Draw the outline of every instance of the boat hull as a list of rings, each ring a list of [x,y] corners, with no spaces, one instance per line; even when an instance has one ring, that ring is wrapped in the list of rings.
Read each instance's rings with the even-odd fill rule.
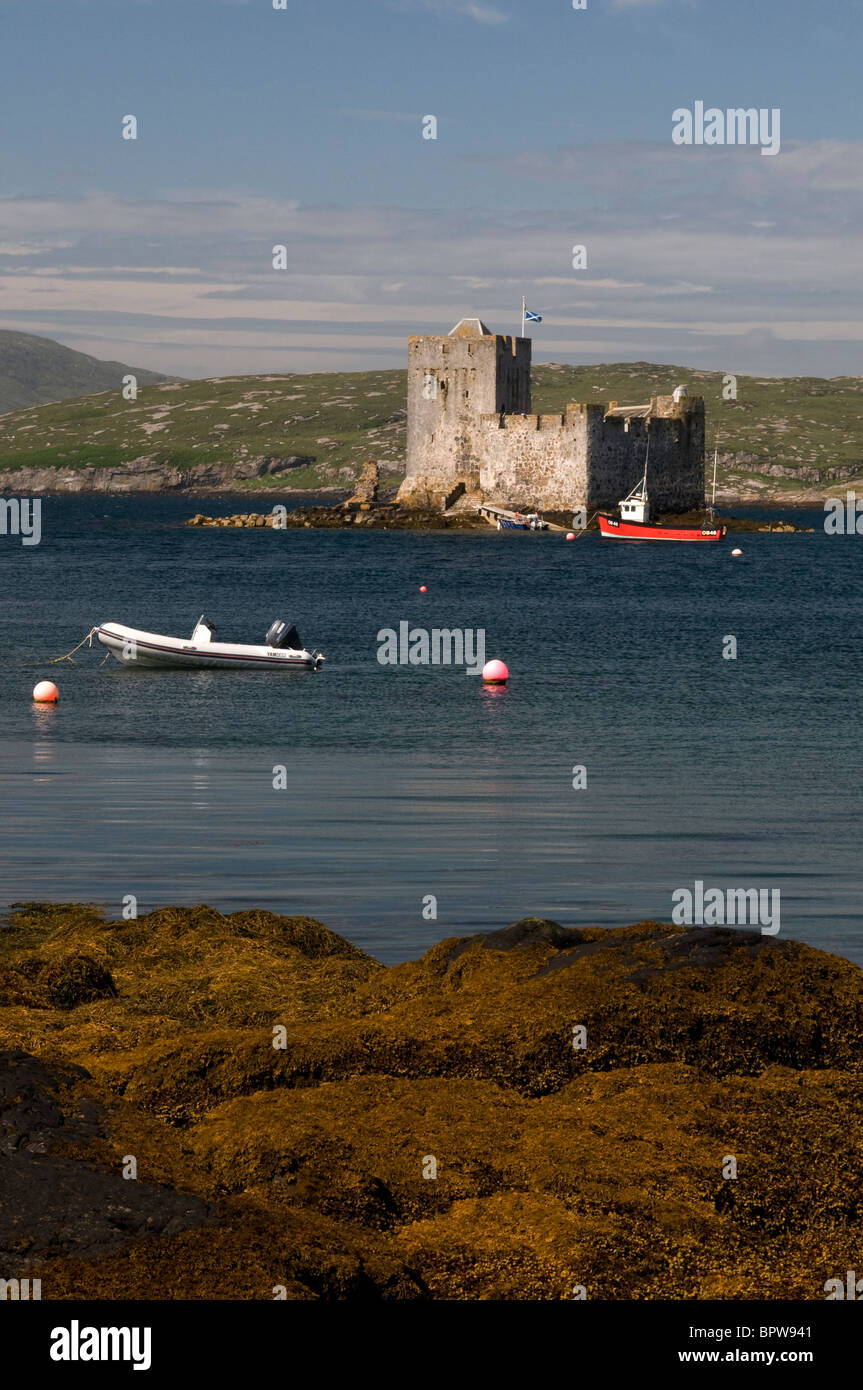
[[[683,527],[663,526],[659,524],[623,521],[600,514],[598,518],[600,533],[604,538],[618,540],[635,541],[708,543],[720,541],[726,534],[725,526],[707,527]]]
[[[98,639],[121,664],[139,667],[254,669],[268,668],[315,669],[324,658],[307,651],[213,642],[196,642],[142,631],[119,624],[110,623],[97,628]]]

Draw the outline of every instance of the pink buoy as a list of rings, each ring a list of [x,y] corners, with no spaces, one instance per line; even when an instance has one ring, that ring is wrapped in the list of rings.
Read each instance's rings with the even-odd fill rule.
[[[419,592],[422,593],[426,593],[427,591],[427,586],[423,585],[422,584],[419,588]]]
[[[487,684],[498,685],[506,683],[509,675],[508,669],[505,663],[498,659],[493,659],[485,663],[482,669],[482,676],[483,682]]]
[[[56,703],[59,698],[59,692],[57,687],[52,681],[40,681],[34,688],[33,693],[33,697],[34,702],[45,703]]]
[[[575,533],[570,531],[565,536],[566,541],[573,541],[575,538]]]

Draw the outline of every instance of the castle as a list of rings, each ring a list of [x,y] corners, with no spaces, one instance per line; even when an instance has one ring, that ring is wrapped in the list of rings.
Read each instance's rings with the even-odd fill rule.
[[[492,333],[479,318],[464,318],[446,335],[412,336],[409,341],[408,356],[406,475],[398,499],[411,505],[439,508],[483,502],[528,509],[559,510],[613,508],[642,478],[649,431],[648,489],[653,513],[686,511],[704,506],[704,402],[678,387],[672,395],[653,397],[647,405],[571,404],[561,414],[531,414],[531,339]]]

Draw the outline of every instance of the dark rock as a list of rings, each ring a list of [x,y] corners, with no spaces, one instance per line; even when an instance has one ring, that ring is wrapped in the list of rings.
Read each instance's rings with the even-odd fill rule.
[[[210,1207],[203,1201],[143,1182],[124,1180],[117,1165],[115,1172],[96,1168],[54,1152],[60,1146],[80,1145],[104,1135],[107,1123],[104,1107],[79,1089],[92,1078],[84,1068],[65,1064],[53,1066],[19,1050],[0,1053],[0,1213],[0,1259],[5,1265],[24,1254],[30,1259],[50,1252],[96,1256],[124,1242],[129,1236],[171,1234],[207,1219]]]
[[[117,1172],[98,1171],[72,1159],[39,1154],[19,1154],[13,1159],[0,1157],[0,1181],[4,1200],[0,1210],[0,1257],[7,1269],[13,1259],[62,1254],[96,1258],[139,1237],[169,1236],[201,1224],[210,1217],[210,1207],[199,1199],[139,1181],[126,1180]]]

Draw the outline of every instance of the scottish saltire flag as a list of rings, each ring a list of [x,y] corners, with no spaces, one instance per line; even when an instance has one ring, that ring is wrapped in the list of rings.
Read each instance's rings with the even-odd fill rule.
[[[525,308],[525,312],[524,316],[526,322],[534,322],[538,323],[542,322],[542,316],[535,312]]]

